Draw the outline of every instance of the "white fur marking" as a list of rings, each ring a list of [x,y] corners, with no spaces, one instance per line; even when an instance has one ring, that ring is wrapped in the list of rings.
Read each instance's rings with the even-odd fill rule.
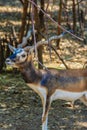
[[[42,98],[40,99],[44,98],[45,100],[46,96],[46,89],[42,87],[38,84],[38,85],[31,84],[29,83],[30,84],[26,84],[37,93],[38,93],[38,95]]]
[[[52,100],[60,99],[68,101],[74,101],[81,98],[82,96],[87,94],[87,91],[81,92],[72,92],[61,90],[56,90],[54,94],[51,96],[51,100],[54,101]]]
[[[37,93],[38,93],[38,94],[41,98],[43,105],[43,111],[42,118],[43,118],[45,110],[46,97],[47,93],[46,95],[46,89],[40,86],[39,84],[35,86],[34,84],[26,84]],[[48,117],[47,116],[46,120],[42,125],[42,130],[47,130]]]
[[[27,53],[24,51],[23,51],[19,53],[18,52],[17,57],[21,58],[20,59],[19,62],[24,62],[25,61],[27,57]],[[25,57],[22,57],[23,54],[25,54]]]

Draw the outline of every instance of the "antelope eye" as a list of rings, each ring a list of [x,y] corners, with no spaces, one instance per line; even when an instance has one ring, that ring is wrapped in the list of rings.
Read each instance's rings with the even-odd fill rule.
[[[25,57],[27,55],[23,54],[22,57]]]

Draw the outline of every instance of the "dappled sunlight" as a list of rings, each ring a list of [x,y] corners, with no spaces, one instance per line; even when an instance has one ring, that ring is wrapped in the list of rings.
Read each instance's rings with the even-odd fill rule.
[[[35,126],[39,129],[37,130],[41,130],[40,124],[41,124],[42,105],[39,96],[37,96],[37,94],[27,87],[22,78],[20,74],[17,75],[9,73],[8,74],[4,74],[0,75],[0,121],[0,127],[7,130],[9,129],[12,130],[18,128],[22,129],[26,128],[26,130],[28,130],[27,128],[31,127],[34,130],[35,130],[34,127]],[[75,109],[72,109],[72,108],[68,106],[69,104],[69,102],[62,101],[60,100],[55,100],[57,101],[53,102],[49,112],[49,123],[48,127],[51,129],[56,129],[54,130],[61,129],[65,129],[69,130],[76,129],[86,128],[85,121],[86,123],[87,117],[87,110],[85,106],[82,106],[84,105],[79,103],[81,102],[76,102],[75,105]],[[79,122],[80,124],[77,123]],[[83,121],[84,123],[82,123]],[[67,104],[68,102],[68,105]]]
[[[22,129],[26,128],[26,130],[28,130],[27,128],[31,127],[33,129],[31,130],[35,130],[34,127],[35,126],[39,129],[37,130],[41,130],[41,126],[40,128],[41,122],[42,106],[41,101],[38,95],[37,94],[27,87],[22,78],[20,74],[17,75],[9,73],[8,74],[4,74],[0,75],[0,127],[1,129],[12,130],[19,128],[22,130]],[[82,106],[84,105],[79,103],[81,102],[76,102],[75,105],[75,110],[68,106],[70,103],[65,101],[57,100],[54,102],[53,102],[49,112],[49,123],[48,127],[51,129],[55,129],[55,130],[59,129],[63,129],[72,130],[69,128],[76,129],[87,128],[86,126],[87,114],[87,110],[85,106]]]
[[[63,39],[61,39],[60,44],[60,50],[57,50],[61,57],[62,58],[63,58],[65,62],[69,67],[70,68],[76,68],[74,69],[79,68],[83,68],[84,63],[87,61],[87,48],[86,44],[84,47],[83,44],[80,42],[72,40],[74,39],[65,38]],[[65,68],[64,64],[60,61],[58,57],[53,50],[50,50],[46,47],[45,47],[43,52],[43,56],[44,64],[48,67],[62,68],[66,69]],[[52,45],[56,46],[56,42],[54,42],[56,41],[52,42]]]
[[[12,12],[10,13],[14,12],[18,13],[16,12],[22,12],[22,8],[20,7],[21,8],[17,7],[5,6],[0,6],[0,13],[5,13],[9,12],[7,13]]]
[[[36,93],[27,86],[22,78],[23,78],[17,69],[15,72],[11,67],[7,67],[5,71],[1,74],[0,72],[0,130],[41,130],[42,104],[40,98]],[[61,101],[63,100],[57,100],[55,101],[54,101],[50,109],[49,113],[48,124],[48,128],[51,130],[81,130],[87,129],[87,107],[84,106],[80,101],[76,101],[75,103],[75,107],[73,109],[71,102]],[[57,48],[57,43],[55,39],[51,43],[56,50],[59,54],[60,56],[65,62],[69,68],[83,68],[84,63],[87,61],[87,45],[84,45],[84,43],[78,40],[72,36],[68,34],[67,34],[62,38],[60,40],[60,49]],[[5,37],[5,34],[10,37],[12,34],[11,26],[14,26],[17,35],[19,38],[20,33],[20,29],[22,21],[21,22],[23,8],[19,0],[15,0],[13,3],[11,0],[1,0],[0,5],[0,34],[1,38]],[[44,66],[51,68],[61,69],[65,69],[65,67],[61,60],[59,58],[52,49],[50,49],[46,46],[44,46],[42,52],[43,50],[43,62]],[[52,36],[58,34],[58,27],[48,18],[44,15],[45,19],[46,28],[44,32],[46,31],[46,33],[41,32],[41,37],[45,37],[43,38],[47,40]],[[58,9],[59,11],[58,1],[50,0],[50,5],[47,10],[48,15],[52,17],[57,23],[58,21]],[[70,16],[68,22],[72,22],[70,24],[72,27],[73,23],[72,12],[69,12],[72,14],[63,14],[62,17],[63,21],[62,22],[62,27],[67,28],[66,22],[67,16],[68,15]],[[32,23],[30,20],[30,16],[31,12],[30,13],[28,9],[28,15],[26,18],[27,25],[29,21],[29,27],[30,27]],[[38,63],[36,59],[35,58],[35,54],[34,52],[33,57],[34,62],[36,69]],[[72,6],[65,10],[67,12],[70,10],[68,9],[72,10]],[[68,5],[72,5],[72,4],[73,3],[68,1]],[[45,1],[45,9],[47,6],[47,1]],[[38,7],[40,7],[40,1],[38,1]],[[7,46],[7,41],[5,43]],[[27,26],[26,25],[25,30],[27,27]],[[35,31],[36,33],[39,31]],[[40,75],[39,80],[41,77]],[[60,31],[63,32],[63,30]]]
[[[41,117],[41,113],[42,109],[41,105],[41,101],[37,99],[38,97],[36,96],[35,98],[35,93],[27,87],[20,75],[21,74],[17,75],[16,73],[16,75],[8,73],[9,74],[6,74],[0,75],[0,129],[13,130],[17,128],[22,130],[22,129],[26,128],[26,130],[30,127],[33,128],[33,121],[35,120],[35,123],[38,127],[39,129],[39,124],[36,122],[38,119],[40,123]],[[40,116],[39,116],[35,118],[36,115],[40,115]],[[40,101],[39,102],[39,103],[36,102]],[[39,107],[36,106],[40,105],[39,106]],[[32,107],[34,106],[35,108]],[[18,81],[19,79],[19,83]]]
[[[5,35],[5,34],[10,32],[11,30],[9,28],[14,25],[16,28],[19,28],[21,24],[21,20],[22,6],[16,7],[18,6],[13,7],[15,6],[11,7],[10,5],[3,6],[5,5],[1,5],[0,8],[0,34],[1,36]]]
[[[80,129],[78,130],[83,129],[87,127],[87,121],[86,123],[87,118],[86,118],[87,116],[86,115],[87,111],[84,105],[83,107],[81,103],[80,105],[80,102],[77,101],[75,104],[75,108],[74,109],[71,107],[66,107],[71,104],[69,103],[71,102],[61,101],[63,100],[58,100],[54,102],[51,107],[49,114],[49,122],[51,123],[49,123],[51,130],[52,128],[55,129],[59,129],[63,130],[61,129],[68,130],[72,130],[76,129],[74,130]],[[83,124],[80,124],[81,123]]]

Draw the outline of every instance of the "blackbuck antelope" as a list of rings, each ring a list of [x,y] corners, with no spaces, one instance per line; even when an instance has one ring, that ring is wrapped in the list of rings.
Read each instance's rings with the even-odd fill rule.
[[[73,102],[79,99],[80,100],[87,106],[87,69],[79,69],[61,70],[52,69],[46,70],[40,70],[35,68],[32,60],[32,56],[31,53],[32,47],[28,48],[15,48],[10,45],[9,46],[10,48],[13,53],[11,56],[6,59],[6,64],[11,66],[16,67],[20,70],[23,76],[25,81],[29,87],[35,91],[40,97],[42,101],[43,108],[42,121],[42,130],[47,130],[48,114],[49,109],[51,105],[52,101],[57,100],[55,99],[60,99]]]

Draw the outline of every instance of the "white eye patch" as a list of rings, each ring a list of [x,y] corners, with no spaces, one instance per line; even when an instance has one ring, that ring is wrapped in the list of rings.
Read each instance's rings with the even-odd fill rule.
[[[17,57],[19,61],[16,61],[20,63],[25,61],[27,57],[27,53],[24,51],[23,51],[19,53],[18,52]]]

